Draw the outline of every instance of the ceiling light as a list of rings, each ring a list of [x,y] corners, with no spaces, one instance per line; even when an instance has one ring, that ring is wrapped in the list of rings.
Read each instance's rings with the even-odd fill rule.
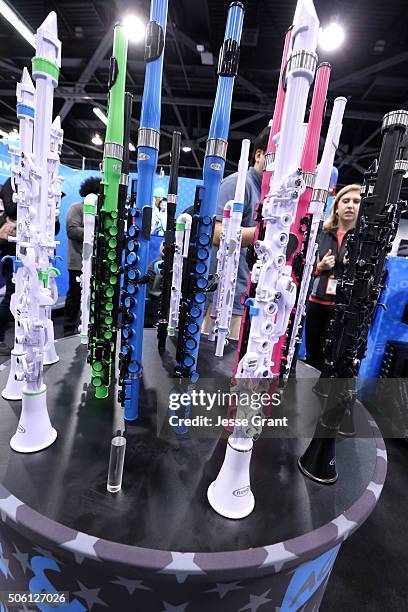
[[[138,43],[143,41],[145,38],[146,25],[138,16],[131,14],[124,17],[122,21],[123,26],[127,37],[130,42]]]
[[[192,148],[189,146],[183,146],[182,149],[182,151],[186,153],[191,152]]]
[[[136,149],[134,145],[130,142],[129,145],[129,150],[132,152],[134,152]]]
[[[343,29],[337,22],[333,21],[326,27],[320,29],[319,40],[319,45],[323,50],[328,51],[332,51],[336,49],[341,46],[345,38],[345,34]]]
[[[107,125],[108,121],[107,117],[103,111],[98,107],[94,107],[93,110],[94,114],[100,119],[100,121],[106,125]]]
[[[99,134],[97,132],[92,139],[93,140],[91,140],[94,145],[100,146],[104,143],[103,142]]]
[[[0,12],[3,16],[17,31],[29,44],[35,48],[35,36],[33,32],[27,27],[18,15],[4,0],[0,0]]]

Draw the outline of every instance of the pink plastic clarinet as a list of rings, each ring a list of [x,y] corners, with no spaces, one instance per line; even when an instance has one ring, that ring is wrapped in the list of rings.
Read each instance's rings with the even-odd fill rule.
[[[317,69],[312,101],[301,164],[304,178],[306,185],[306,189],[299,200],[295,220],[290,229],[290,239],[287,249],[287,264],[292,266],[292,277],[298,289],[301,279],[307,246],[307,238],[311,220],[309,209],[312,194],[318,154],[320,137],[331,70],[330,64],[322,63]],[[296,308],[295,303],[287,331],[274,346],[272,354],[272,363],[271,372],[277,377],[284,374],[286,365],[285,348],[286,342],[290,332]]]

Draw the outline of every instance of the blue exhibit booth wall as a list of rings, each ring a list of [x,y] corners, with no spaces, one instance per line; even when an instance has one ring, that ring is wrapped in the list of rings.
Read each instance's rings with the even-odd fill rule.
[[[90,176],[101,176],[97,170],[77,170],[61,164],[60,173],[63,178],[62,191],[66,194],[61,203],[60,220],[61,228],[56,240],[60,242],[56,250],[57,255],[63,259],[56,263],[61,273],[57,280],[59,296],[65,296],[68,288],[68,274],[66,265],[68,242],[65,225],[66,215],[71,204],[80,201],[79,190],[81,183]],[[180,177],[179,182],[179,191],[177,207],[177,215],[194,203],[196,186],[202,184],[201,180]],[[0,185],[11,175],[11,162],[7,144],[0,141]],[[164,198],[167,194],[169,177],[156,175],[154,183],[154,193]],[[163,237],[152,236],[150,248],[150,260],[158,256]],[[130,180],[134,179],[138,175],[131,173]]]
[[[360,366],[359,377],[359,387],[361,399],[370,399],[372,385],[370,380],[378,378],[380,371],[386,345],[389,340],[395,340],[408,343],[408,325],[406,320],[408,305],[408,259],[400,256],[393,257],[389,256],[386,262],[386,285],[380,297],[379,302],[382,306],[378,307],[374,321],[369,332],[366,355]]]

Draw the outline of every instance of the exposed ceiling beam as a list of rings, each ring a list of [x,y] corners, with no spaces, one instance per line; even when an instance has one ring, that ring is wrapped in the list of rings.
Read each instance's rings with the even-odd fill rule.
[[[358,156],[365,151],[366,146],[381,132],[381,123],[359,146],[355,147],[351,155],[347,155],[343,160],[341,164],[338,169],[340,170],[343,166],[348,165],[353,165],[353,163]],[[399,109],[405,109],[408,105],[408,99],[401,105],[399,105]]]
[[[94,74],[100,63],[105,57],[112,46],[113,36],[113,27],[107,29],[105,35],[99,44],[84,70],[82,72],[78,80],[80,83],[80,89],[83,90]],[[66,100],[61,109],[59,114],[62,122],[65,119],[71,110],[75,103],[75,100],[71,99],[72,100]]]
[[[408,50],[397,55],[377,63],[351,73],[340,79],[333,81],[330,85],[330,89],[339,89],[353,81],[356,81],[377,73],[404,62],[408,60]]]
[[[181,114],[177,105],[174,103],[172,106],[177,118],[179,123],[185,139],[191,142],[191,138],[185,125]],[[173,98],[171,87],[165,74],[163,72],[163,83],[172,101]],[[192,147],[192,154],[195,162],[198,168],[201,168],[200,163],[195,150]]]
[[[197,49],[197,42],[195,41],[181,30],[174,24],[173,31],[178,40],[191,51],[192,51],[197,55],[201,57],[201,53]],[[236,78],[236,82],[241,84],[246,90],[252,93],[258,97],[263,104],[268,100],[266,94],[255,85],[249,81],[239,73]]]
[[[61,87],[54,91],[54,98],[62,98],[80,103],[92,103],[93,100],[101,100],[106,101],[106,93],[88,93],[75,91],[75,88]],[[163,96],[161,101],[165,105],[171,105],[195,107],[200,107],[213,108],[214,100],[205,98],[171,97]],[[248,102],[233,101],[232,106],[232,110],[241,110],[259,114],[259,116],[266,116],[271,117],[273,113],[273,105],[263,106]],[[347,109],[344,118],[375,122],[381,121],[383,114],[378,112]],[[0,96],[9,97],[15,96],[15,91],[8,89],[0,89]],[[142,102],[142,96],[134,93],[134,102]],[[328,110],[329,117],[332,110]]]

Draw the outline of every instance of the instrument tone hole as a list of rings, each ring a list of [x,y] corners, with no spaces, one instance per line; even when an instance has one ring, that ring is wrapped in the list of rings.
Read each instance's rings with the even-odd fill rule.
[[[209,258],[209,253],[206,249],[200,248],[197,252],[197,257],[200,261],[204,261]]]

